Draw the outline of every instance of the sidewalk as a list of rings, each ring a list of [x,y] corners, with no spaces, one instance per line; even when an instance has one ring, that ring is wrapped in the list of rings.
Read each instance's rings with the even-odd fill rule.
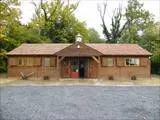
[[[0,85],[3,86],[3,85],[6,86],[74,86],[78,85],[87,86],[160,86],[160,79],[158,78],[153,77],[152,79],[136,80],[106,80],[90,79],[68,79],[52,80],[20,80],[17,78],[0,78]]]

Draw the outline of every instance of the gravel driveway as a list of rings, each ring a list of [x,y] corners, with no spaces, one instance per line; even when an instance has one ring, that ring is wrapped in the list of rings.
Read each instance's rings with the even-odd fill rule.
[[[126,87],[120,87],[108,86],[104,87],[82,86],[62,86],[56,87],[50,86],[23,86],[19,87],[11,86],[5,87],[0,87],[0,119],[3,120],[104,120],[102,119],[112,120],[160,120],[160,87],[132,87],[134,86]]]

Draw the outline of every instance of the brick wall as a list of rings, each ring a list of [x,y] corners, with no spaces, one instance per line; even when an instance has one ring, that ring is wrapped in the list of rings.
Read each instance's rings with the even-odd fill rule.
[[[102,66],[101,64],[99,69],[98,66],[98,63],[94,62],[96,65],[93,66],[97,68],[93,70],[95,71],[92,71],[93,76],[98,76],[99,78],[109,78],[107,77],[112,76],[116,79],[125,78],[130,78],[131,76],[135,76],[138,78],[149,78],[150,76],[150,61],[148,57],[140,57],[140,66],[125,66],[124,62],[124,58],[126,57],[114,57],[113,60],[113,66],[111,67],[106,67]],[[11,77],[20,77],[20,73],[23,72],[24,74],[28,74],[32,72],[34,72],[35,73],[31,76],[33,77],[43,79],[43,76],[48,76],[51,78],[57,78],[59,74],[58,70],[57,72],[57,67],[44,67],[43,64],[40,66],[27,66],[29,67],[21,66],[12,66],[8,65],[8,76]],[[42,64],[44,60],[44,56],[41,57],[42,62]],[[97,72],[93,72],[98,70],[98,75],[97,74]],[[9,59],[13,57],[9,57]],[[59,71],[61,70],[60,68]]]
[[[120,57],[120,58],[118,57],[113,59],[114,63],[113,67],[105,67],[101,66],[100,68],[99,75],[100,78],[109,78],[107,77],[112,76],[116,79],[123,78],[121,79],[126,78],[130,78],[132,76],[136,76],[138,78],[149,78],[150,76],[150,61],[148,57],[140,57],[140,65],[138,66],[125,66],[124,62],[125,58],[126,57]]]
[[[44,64],[44,57],[45,59],[44,55],[42,58],[41,56],[41,65],[39,66],[10,66],[12,65],[8,64],[8,76],[11,77],[21,77],[21,72],[24,74],[28,74],[33,72],[33,75],[30,77],[33,78],[43,79],[44,76],[49,76],[51,78],[57,78],[58,72],[57,73],[57,69],[56,65],[55,67],[44,67],[43,62]],[[8,63],[11,63],[9,62],[12,57],[8,57]]]

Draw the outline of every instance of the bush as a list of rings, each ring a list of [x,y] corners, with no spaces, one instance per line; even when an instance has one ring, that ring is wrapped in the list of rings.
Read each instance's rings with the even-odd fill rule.
[[[7,70],[7,57],[5,56],[0,56],[0,73],[6,72]]]
[[[157,55],[153,55],[151,61],[151,73],[154,74],[160,74],[160,54],[155,54]]]

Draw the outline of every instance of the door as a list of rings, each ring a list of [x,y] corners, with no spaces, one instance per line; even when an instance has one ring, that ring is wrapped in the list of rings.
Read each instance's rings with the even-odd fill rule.
[[[71,78],[79,78],[79,60],[76,58],[72,58],[71,61]]]
[[[88,60],[89,62],[88,58],[64,58],[66,59],[62,60],[61,65],[61,77],[64,78],[88,78],[88,74],[89,76],[88,72],[89,68],[88,69],[89,65],[88,67]]]
[[[87,78],[88,76],[88,58],[82,58],[84,59],[80,59],[79,62],[79,77],[82,78]]]
[[[85,61],[84,60],[80,60],[79,63],[79,76],[80,78],[84,78],[85,76]]]

